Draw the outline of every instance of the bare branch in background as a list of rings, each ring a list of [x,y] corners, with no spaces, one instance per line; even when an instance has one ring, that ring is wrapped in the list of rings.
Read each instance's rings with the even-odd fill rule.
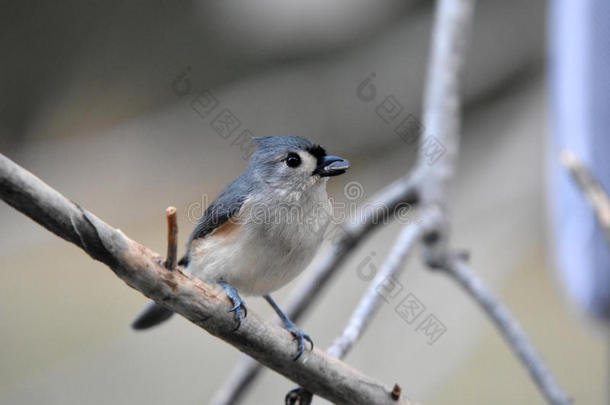
[[[448,252],[447,247],[449,230],[447,213],[450,200],[447,196],[449,185],[455,172],[455,165],[459,148],[460,114],[460,85],[467,45],[467,38],[470,33],[474,8],[474,0],[437,0],[428,72],[425,88],[423,112],[426,131],[434,136],[445,148],[445,153],[433,164],[428,164],[426,160],[425,136],[420,137],[419,163],[415,174],[418,179],[418,189],[423,216],[438,220],[436,224],[432,224],[426,236],[425,253],[428,264],[434,267],[443,262]]]
[[[595,213],[599,223],[604,231],[609,244],[610,242],[610,199],[599,182],[577,156],[568,150],[561,151],[560,159],[562,163],[570,172],[573,178],[591,205]]]
[[[225,405],[238,404],[256,379],[260,372],[264,370],[261,364],[249,357],[245,357],[237,364],[223,385],[218,389],[210,403],[214,405]]]
[[[229,310],[229,303],[224,296],[202,281],[178,268],[172,271],[165,268],[163,259],[158,254],[130,239],[120,231],[110,226],[68,199],[36,177],[4,156],[0,154],[0,197],[9,204],[60,237],[77,245],[95,259],[108,265],[114,273],[130,286],[177,313],[270,368],[332,402],[342,404],[408,404],[408,400],[392,400],[392,389],[382,385],[354,369],[316,349],[303,355],[300,361],[294,362],[294,344],[291,334],[277,326],[263,321],[255,314],[251,314],[236,331],[233,317]]]
[[[460,261],[456,257],[448,248],[449,224],[447,209],[450,201],[447,196],[449,184],[455,172],[455,163],[458,152],[460,128],[460,85],[465,55],[466,39],[470,29],[474,6],[474,0],[440,0],[437,4],[435,27],[433,37],[431,57],[425,95],[424,110],[424,127],[438,138],[446,148],[446,153],[433,165],[425,165],[425,154],[420,151],[418,173],[421,180],[418,185],[424,219],[437,218],[436,224],[424,238],[426,261],[431,268],[440,269],[461,285],[491,318],[512,349],[530,373],[534,381],[550,403],[557,405],[570,404],[569,400],[547,369],[516,321],[501,302],[490,293],[472,271]]]
[[[448,266],[445,270],[479,305],[496,325],[515,353],[530,372],[531,376],[544,394],[548,401],[552,404],[567,404],[571,403],[555,381],[543,362],[538,355],[520,326],[514,319],[506,307],[487,289],[464,261],[456,256],[449,261]]]
[[[383,297],[380,293],[385,285],[389,280],[397,278],[413,248],[420,237],[422,229],[418,224],[414,223],[404,227],[387,258],[379,271],[369,286],[354,312],[353,312],[347,325],[342,334],[327,351],[329,355],[341,359],[347,354],[355,342],[358,341],[378,311]]]

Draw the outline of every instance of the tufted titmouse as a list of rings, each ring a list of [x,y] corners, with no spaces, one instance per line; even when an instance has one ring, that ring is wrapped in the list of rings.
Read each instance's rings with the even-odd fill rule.
[[[263,296],[281,318],[286,329],[294,335],[298,342],[298,351],[295,360],[303,353],[306,339],[313,347],[312,339],[296,326],[281,310],[269,294],[292,280],[309,264],[322,241],[324,233],[330,221],[331,207],[326,190],[327,177],[343,174],[349,167],[349,162],[341,158],[327,155],[322,147],[302,137],[287,136],[279,137],[254,138],[258,145],[245,172],[225,188],[206,210],[190,236],[186,254],[179,263],[188,271],[208,283],[221,286],[232,303],[238,328],[248,311],[239,294]],[[132,324],[134,329],[146,329],[164,321],[172,315],[173,311],[152,302]]]

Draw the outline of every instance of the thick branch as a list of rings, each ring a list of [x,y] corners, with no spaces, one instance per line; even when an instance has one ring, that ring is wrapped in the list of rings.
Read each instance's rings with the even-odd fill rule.
[[[340,229],[339,238],[333,242],[331,250],[322,260],[318,266],[300,288],[292,294],[292,298],[287,306],[287,314],[294,322],[298,321],[323,290],[328,282],[353,251],[377,226],[386,223],[395,210],[406,205],[415,205],[417,200],[414,182],[408,177],[403,177],[388,185],[363,205],[370,209],[359,209],[351,219]],[[249,358],[246,358],[238,364],[227,381],[218,392],[213,402],[216,405],[232,405],[238,402],[262,369],[261,365]]]
[[[391,397],[391,389],[383,386],[337,360],[317,350],[305,353],[300,361],[293,362],[295,346],[290,333],[272,324],[264,322],[255,314],[248,316],[237,331],[226,299],[215,290],[198,279],[180,270],[170,271],[164,267],[162,258],[156,253],[128,238],[120,231],[110,226],[66,198],[36,177],[4,156],[0,154],[0,198],[59,236],[79,246],[93,258],[106,264],[127,284],[159,303],[182,315],[215,336],[229,343],[268,367],[335,403],[344,404],[383,404],[408,403],[404,400],[394,401]]]
[[[429,265],[436,267],[443,264],[448,251],[447,247],[449,230],[447,210],[449,200],[447,196],[449,185],[455,171],[455,162],[458,154],[460,121],[460,88],[466,51],[467,39],[470,32],[475,0],[437,0],[429,66],[424,97],[424,126],[426,133],[420,140],[419,159],[417,173],[420,180],[418,184],[424,215],[431,210],[430,218],[438,218],[439,222],[430,229],[425,248],[426,259]],[[432,136],[443,147],[445,152],[437,161],[430,163],[427,159],[426,140]]]
[[[432,203],[446,205],[445,196],[448,191],[448,185],[453,176],[459,148],[460,111],[461,103],[459,94],[464,63],[474,8],[474,0],[437,0],[434,25],[432,36],[431,50],[424,96],[423,121],[425,132],[421,138],[418,156],[418,169],[426,180],[421,186],[422,202],[428,204]],[[444,153],[435,161],[430,161],[428,156],[429,150],[427,143],[432,136],[443,147]]]

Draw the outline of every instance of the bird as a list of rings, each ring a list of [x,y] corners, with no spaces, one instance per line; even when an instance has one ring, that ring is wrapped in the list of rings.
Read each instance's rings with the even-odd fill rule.
[[[232,305],[237,331],[247,314],[247,308],[242,296],[263,296],[280,318],[285,329],[292,333],[298,345],[295,361],[301,356],[308,342],[313,350],[313,340],[292,322],[272,298],[270,294],[288,283],[304,270],[316,254],[332,218],[332,207],[326,188],[328,178],[346,173],[350,166],[349,160],[327,154],[323,147],[305,138],[295,136],[255,137],[256,147],[245,171],[221,191],[219,195],[206,209],[188,239],[186,253],[179,263],[189,272],[203,281],[224,290]],[[165,321],[173,315],[173,311],[152,301],[131,325],[136,330],[148,329]]]

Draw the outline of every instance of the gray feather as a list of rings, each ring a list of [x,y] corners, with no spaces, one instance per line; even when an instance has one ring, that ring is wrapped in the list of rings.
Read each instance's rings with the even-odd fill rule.
[[[193,240],[204,237],[225,223],[235,215],[241,208],[251,191],[253,186],[253,183],[249,172],[245,172],[227,186],[205,211],[191,234],[187,247],[187,252],[190,251],[190,245]]]

